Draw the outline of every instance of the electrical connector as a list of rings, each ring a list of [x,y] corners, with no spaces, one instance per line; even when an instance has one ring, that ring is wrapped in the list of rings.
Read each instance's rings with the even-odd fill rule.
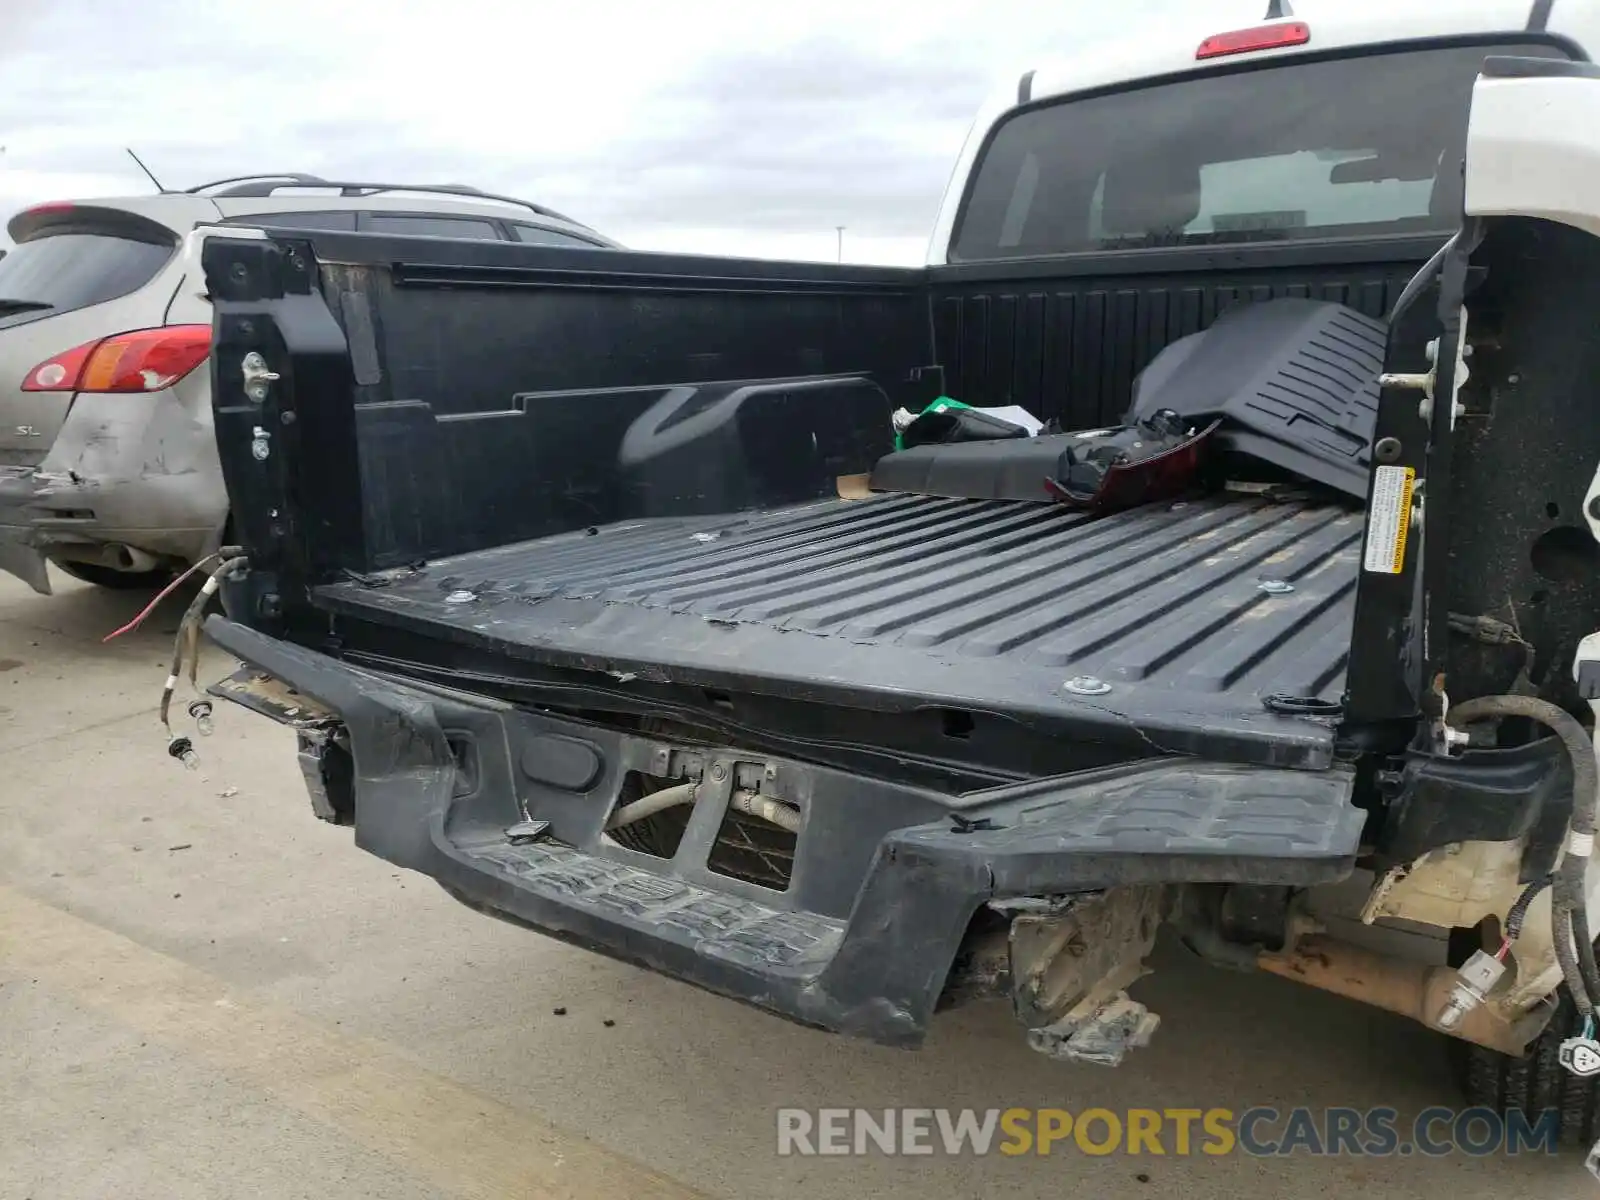
[[[215,728],[213,714],[213,704],[207,699],[198,699],[191,702],[188,706],[188,714],[196,723],[197,730],[201,736],[209,736],[213,734]]]
[[[1585,1034],[1564,1039],[1558,1047],[1558,1061],[1571,1075],[1586,1079],[1600,1075],[1600,1044],[1592,1035],[1592,1031],[1586,1030]]]
[[[1482,1003],[1489,992],[1506,972],[1506,964],[1491,954],[1479,949],[1458,969],[1456,982],[1445,1004],[1433,1022],[1437,1028],[1447,1031],[1456,1029],[1466,1014]]]
[[[177,736],[170,740],[167,749],[168,754],[182,763],[186,770],[197,771],[200,765],[199,755],[194,751],[190,738],[182,736]]]

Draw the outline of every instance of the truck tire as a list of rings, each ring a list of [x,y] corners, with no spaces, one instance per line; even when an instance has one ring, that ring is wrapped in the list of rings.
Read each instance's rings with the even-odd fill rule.
[[[172,577],[170,570],[160,567],[145,571],[124,571],[98,564],[52,559],[52,565],[66,574],[81,581],[112,590],[125,591],[154,591],[165,585]]]
[[[1559,1114],[1561,1144],[1589,1148],[1600,1134],[1600,1079],[1580,1079],[1562,1068],[1556,1058],[1561,1040],[1581,1032],[1582,1023],[1564,987],[1558,1009],[1544,1033],[1532,1043],[1526,1056],[1519,1058],[1454,1039],[1450,1039],[1465,1096],[1471,1105],[1491,1108],[1504,1115],[1520,1110],[1531,1125],[1544,1110],[1555,1109]]]

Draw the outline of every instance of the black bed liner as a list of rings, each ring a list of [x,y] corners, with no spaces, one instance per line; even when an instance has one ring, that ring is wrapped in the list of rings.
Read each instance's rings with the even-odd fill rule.
[[[1348,652],[1362,514],[1350,507],[1229,496],[1154,506],[1095,520],[1050,505],[879,495],[862,501],[832,501],[765,513],[631,522],[462,555],[375,587],[352,581],[321,587],[316,602],[330,610],[542,663],[609,672],[611,676],[798,697],[874,709],[942,707],[1001,714],[1071,735],[1246,761],[1320,767],[1331,761],[1333,732],[1328,720],[1268,711],[1263,699],[1275,695],[1338,701]],[[1102,695],[1076,695],[1064,685],[1081,676],[1110,685]]]

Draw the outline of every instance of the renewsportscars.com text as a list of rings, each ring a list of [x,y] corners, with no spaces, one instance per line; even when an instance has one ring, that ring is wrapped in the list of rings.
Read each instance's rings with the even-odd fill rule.
[[[1407,1119],[1394,1108],[1278,1108],[1259,1106],[1236,1111],[1228,1108],[1086,1108],[931,1109],[787,1108],[776,1111],[778,1155],[1038,1155],[1219,1156],[1241,1154],[1257,1157],[1301,1155],[1408,1156],[1555,1154],[1558,1146],[1559,1120],[1556,1110],[1504,1116],[1489,1108],[1428,1108]]]

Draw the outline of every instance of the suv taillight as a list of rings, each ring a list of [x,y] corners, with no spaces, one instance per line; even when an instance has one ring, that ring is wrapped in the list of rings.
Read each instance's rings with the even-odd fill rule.
[[[211,330],[210,325],[180,325],[127,332],[75,347],[42,362],[28,372],[22,383],[22,391],[125,393],[157,391],[169,387],[202,363],[210,352]]]

